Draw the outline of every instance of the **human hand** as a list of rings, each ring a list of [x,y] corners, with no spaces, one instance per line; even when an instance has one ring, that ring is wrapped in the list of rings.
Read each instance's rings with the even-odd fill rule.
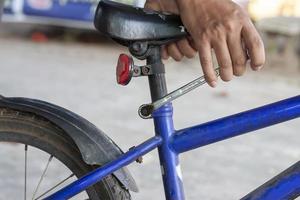
[[[249,56],[250,62],[252,70],[259,70],[263,65],[265,61],[265,57],[264,46],[260,37],[254,26],[245,11],[231,0],[170,0],[166,1],[158,0],[148,0],[148,4],[154,8],[154,5],[159,6],[160,10],[166,11],[170,8],[172,8],[170,12],[179,13],[184,24],[191,36],[195,45],[195,49],[198,51],[203,71],[209,86],[216,87],[217,83],[217,78],[214,69],[212,59],[212,49],[214,50],[220,69],[220,76],[223,81],[230,81],[234,75],[239,76],[243,75],[246,69],[246,63]],[[170,44],[173,45],[172,54],[169,53],[169,47],[163,51],[163,57],[169,54],[174,58],[174,54],[178,58],[182,58],[183,54],[178,54],[183,50],[180,46],[176,44],[177,49],[174,48],[174,44]],[[188,41],[189,47],[192,47],[191,42]]]
[[[196,53],[195,47],[193,46],[193,42],[191,38],[186,38],[182,39],[177,42],[166,45],[162,47],[162,55],[163,59],[167,59],[170,57],[177,61],[181,61],[184,56],[188,58],[192,58],[195,57]],[[150,9],[157,11],[162,11],[171,13],[175,14],[179,14],[177,3],[173,0],[162,1],[158,0],[147,0],[145,6],[145,8]]]

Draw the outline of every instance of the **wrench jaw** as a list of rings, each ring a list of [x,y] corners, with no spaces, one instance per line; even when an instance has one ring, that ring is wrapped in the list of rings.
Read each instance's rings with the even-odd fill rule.
[[[139,116],[144,119],[148,119],[152,118],[152,114],[155,108],[154,107],[152,104],[144,104],[140,106],[138,112]]]

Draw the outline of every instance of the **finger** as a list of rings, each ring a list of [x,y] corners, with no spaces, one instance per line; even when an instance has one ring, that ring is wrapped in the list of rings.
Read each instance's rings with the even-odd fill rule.
[[[197,47],[195,42],[191,36],[188,36],[187,39],[189,43],[190,46],[196,51],[197,51]]]
[[[249,56],[251,61],[250,64],[251,64],[251,68],[256,71],[262,68],[265,62],[265,52],[263,43],[260,37],[253,24],[250,22],[248,25],[243,27],[242,32],[242,37],[245,43],[246,48],[248,51]]]
[[[244,50],[241,38],[241,35],[239,35],[231,34],[228,38],[228,46],[232,62],[233,68],[233,74],[236,76],[241,76],[245,73],[246,69],[246,65],[247,59],[245,50]]]
[[[180,49],[181,54],[187,57],[187,58],[191,58],[195,57],[196,53],[196,50],[192,48],[190,44],[187,39],[183,39],[179,41],[178,40],[177,44],[179,51]]]
[[[169,55],[167,51],[167,47],[165,46],[163,46],[161,50],[161,55],[164,60],[165,60],[169,59]]]
[[[157,1],[159,2],[161,7],[163,11],[169,12],[175,14],[179,14],[179,11],[177,3],[174,1]]]
[[[209,85],[214,88],[215,87],[217,86],[217,77],[213,66],[212,57],[211,47],[209,43],[207,42],[201,42],[201,44],[198,49],[199,51],[199,56],[203,72],[206,80]]]
[[[183,57],[183,56],[175,43],[171,43],[173,44],[169,44],[167,47],[168,51],[167,49],[169,55],[176,61],[181,61]]]
[[[231,80],[233,76],[233,72],[232,63],[228,47],[226,42],[225,39],[224,40],[220,40],[216,42],[213,43],[213,48],[215,52],[218,63],[220,67],[220,76],[223,81],[227,81],[226,82]]]
[[[178,6],[177,6],[176,2],[172,1],[163,1],[151,0],[147,0],[144,6],[147,9],[151,9],[157,11],[163,11],[172,13],[177,14],[179,14]]]
[[[152,0],[147,0],[144,6],[146,9],[156,10],[157,11],[161,11],[161,4],[160,6],[159,2]]]

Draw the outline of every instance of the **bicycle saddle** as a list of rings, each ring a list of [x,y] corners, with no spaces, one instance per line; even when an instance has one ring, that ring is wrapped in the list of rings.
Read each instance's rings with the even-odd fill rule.
[[[105,0],[101,0],[99,4],[96,11],[94,23],[95,26],[100,32],[109,37],[124,45],[127,45],[133,42],[138,41],[145,41],[160,42],[160,44],[164,44],[173,40],[177,40],[187,35],[187,33],[183,25],[179,16],[166,13],[162,13],[123,4]]]

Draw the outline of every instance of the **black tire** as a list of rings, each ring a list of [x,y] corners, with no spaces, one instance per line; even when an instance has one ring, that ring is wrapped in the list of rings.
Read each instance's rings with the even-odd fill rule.
[[[70,137],[61,129],[47,120],[31,113],[21,112],[5,108],[0,108],[0,142],[5,141],[26,144],[35,147],[52,155],[59,160],[79,178],[97,167],[88,165],[83,161],[79,150]],[[100,182],[90,187],[86,191],[90,200],[127,200],[131,199],[129,191],[125,189],[113,175],[109,175]]]

